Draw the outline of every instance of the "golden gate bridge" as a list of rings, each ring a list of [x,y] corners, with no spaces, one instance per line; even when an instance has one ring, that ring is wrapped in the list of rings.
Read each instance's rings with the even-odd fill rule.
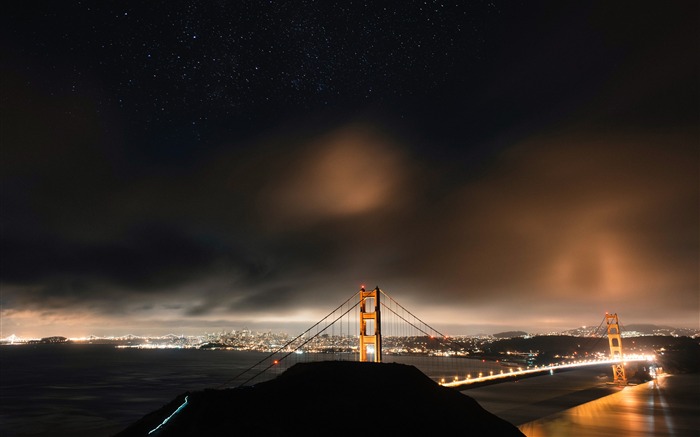
[[[444,387],[457,387],[498,382],[594,365],[610,365],[612,369],[613,383],[622,385],[627,383],[625,368],[627,363],[653,361],[653,357],[623,353],[620,326],[617,314],[607,313],[589,340],[600,341],[607,336],[610,355],[536,365],[527,361],[519,362],[508,359],[474,358],[474,344],[464,337],[452,337],[444,334],[418,317],[378,287],[367,291],[363,285],[359,290],[317,322],[300,334],[283,344],[271,346],[269,352],[253,365],[219,387],[242,387],[273,379],[298,362],[325,361],[393,362],[413,365]]]

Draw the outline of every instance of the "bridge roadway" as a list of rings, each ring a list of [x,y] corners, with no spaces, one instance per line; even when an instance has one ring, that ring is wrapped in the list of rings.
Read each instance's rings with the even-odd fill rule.
[[[440,381],[440,385],[448,387],[454,387],[483,382],[504,380],[519,376],[540,374],[565,369],[572,369],[590,366],[606,364],[610,365],[630,362],[653,361],[653,356],[629,355],[631,356],[625,356],[623,360],[615,360],[611,359],[603,360],[587,360],[561,364],[550,365],[524,369],[520,367],[516,370],[511,367],[508,372],[502,371],[499,373],[489,372],[488,376],[481,373],[475,377],[468,376],[464,379],[458,379],[457,377],[452,381]]]

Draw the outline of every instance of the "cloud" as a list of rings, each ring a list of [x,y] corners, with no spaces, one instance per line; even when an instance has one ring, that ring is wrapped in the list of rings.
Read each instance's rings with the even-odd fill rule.
[[[436,287],[470,302],[502,301],[504,305],[524,299],[536,304],[553,300],[562,301],[562,307],[584,303],[629,305],[639,310],[648,307],[687,312],[687,303],[697,303],[698,217],[698,155],[692,144],[692,137],[637,135],[568,135],[534,138],[509,149],[487,175],[465,184],[443,200],[435,209],[435,220],[417,224],[425,237],[418,243],[424,259],[416,258],[408,269],[420,277],[431,278]],[[674,302],[667,302],[659,293],[680,297]]]
[[[344,219],[372,214],[391,208],[398,203],[404,195],[401,191],[408,173],[404,157],[392,139],[367,125],[352,124],[332,131],[294,151],[288,166],[267,180],[267,185],[261,194],[260,205],[266,220],[273,228],[310,227],[326,220]]]
[[[104,186],[96,203],[64,213],[74,219],[68,223],[52,222],[50,238],[46,232],[3,234],[3,248],[8,260],[2,264],[3,313],[10,321],[29,311],[71,311],[112,320],[159,319],[167,326],[180,323],[195,326],[208,320],[267,321],[276,326],[303,318],[314,321],[354,292],[362,282],[379,286],[400,301],[415,305],[451,324],[485,324],[477,318],[533,325],[545,319],[566,324],[569,312],[584,313],[584,323],[606,310],[629,313],[636,319],[654,320],[661,311],[674,320],[695,320],[698,298],[698,157],[690,135],[650,134],[617,135],[570,132],[527,139],[504,149],[501,155],[461,173],[457,163],[447,172],[417,158],[406,144],[372,124],[349,123],[314,136],[269,137],[251,145],[224,150],[176,172],[135,177],[118,186]],[[37,218],[52,221],[51,208]]]

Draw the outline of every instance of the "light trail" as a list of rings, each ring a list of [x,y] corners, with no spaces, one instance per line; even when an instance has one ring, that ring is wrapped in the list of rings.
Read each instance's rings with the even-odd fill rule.
[[[188,403],[188,396],[186,396],[184,402],[169,416],[160,424],[155,428],[148,432],[148,436],[149,435],[157,431],[162,427],[173,417],[183,409]]]

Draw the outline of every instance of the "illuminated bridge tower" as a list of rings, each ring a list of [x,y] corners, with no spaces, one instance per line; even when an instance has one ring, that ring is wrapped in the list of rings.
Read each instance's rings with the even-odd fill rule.
[[[367,350],[369,346],[372,346],[374,351],[373,355],[374,359],[372,361],[377,362],[381,362],[381,329],[380,306],[380,296],[381,292],[378,287],[371,291],[366,291],[363,285],[360,290],[360,331],[359,338],[360,360],[362,362],[369,361]],[[367,312],[368,305],[374,304],[374,311]]]
[[[610,348],[610,358],[618,361],[612,365],[614,383],[622,384],[626,384],[627,380],[625,374],[624,365],[622,361],[622,349],[621,336],[617,314],[610,314],[606,312],[607,331]]]

